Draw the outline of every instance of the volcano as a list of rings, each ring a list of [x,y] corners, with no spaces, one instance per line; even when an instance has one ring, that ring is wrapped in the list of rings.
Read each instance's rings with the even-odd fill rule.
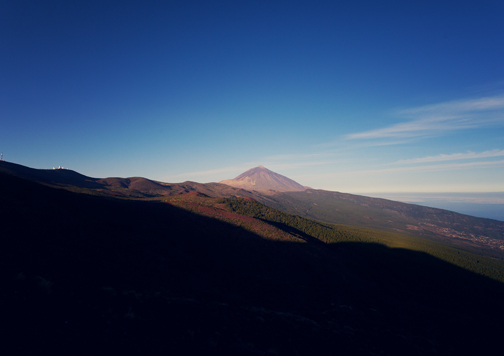
[[[284,176],[274,172],[260,165],[260,166],[250,169],[233,179],[224,180],[219,183],[228,185],[237,188],[248,190],[262,191],[273,190],[282,192],[291,191],[305,191],[307,188],[292,180]]]

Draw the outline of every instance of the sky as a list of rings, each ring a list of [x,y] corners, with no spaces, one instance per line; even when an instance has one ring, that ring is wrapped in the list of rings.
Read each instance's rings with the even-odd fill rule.
[[[66,167],[92,177],[125,177],[140,176],[164,182],[196,181],[204,183],[233,178],[250,168],[261,165],[313,188],[353,193],[475,193],[504,192],[504,1],[165,1],[0,1],[0,148],[5,160],[35,168]]]

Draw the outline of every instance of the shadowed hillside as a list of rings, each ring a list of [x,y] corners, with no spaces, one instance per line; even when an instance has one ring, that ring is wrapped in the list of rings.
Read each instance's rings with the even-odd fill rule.
[[[242,226],[203,215],[209,209],[228,209],[225,201],[205,205],[206,196],[194,194],[184,197],[178,204],[194,203],[195,213],[170,203],[137,201],[89,196],[52,188],[0,173],[2,232],[0,251],[2,285],[1,304],[4,308],[5,338],[18,354],[39,353],[93,355],[98,353],[155,354],[331,355],[336,354],[457,354],[461,352],[488,352],[498,345],[500,334],[495,327],[504,315],[501,303],[504,292],[502,284],[469,272],[421,252],[388,248],[379,244],[353,242],[325,243],[306,231],[313,240],[305,242],[297,235],[302,229],[284,221],[289,228],[260,219],[253,220],[272,227],[268,230],[292,236],[285,239],[269,239]]]

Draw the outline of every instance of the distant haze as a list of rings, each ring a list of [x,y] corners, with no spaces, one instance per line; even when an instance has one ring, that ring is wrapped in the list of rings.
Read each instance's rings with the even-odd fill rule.
[[[495,192],[493,193],[372,193],[362,194],[367,196],[378,197],[398,201],[426,206],[444,209],[473,216],[504,221],[504,192]]]

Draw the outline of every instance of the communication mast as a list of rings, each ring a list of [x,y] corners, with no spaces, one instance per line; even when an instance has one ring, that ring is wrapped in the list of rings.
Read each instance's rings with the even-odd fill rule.
[[[3,151],[0,155],[0,161],[3,161]]]

